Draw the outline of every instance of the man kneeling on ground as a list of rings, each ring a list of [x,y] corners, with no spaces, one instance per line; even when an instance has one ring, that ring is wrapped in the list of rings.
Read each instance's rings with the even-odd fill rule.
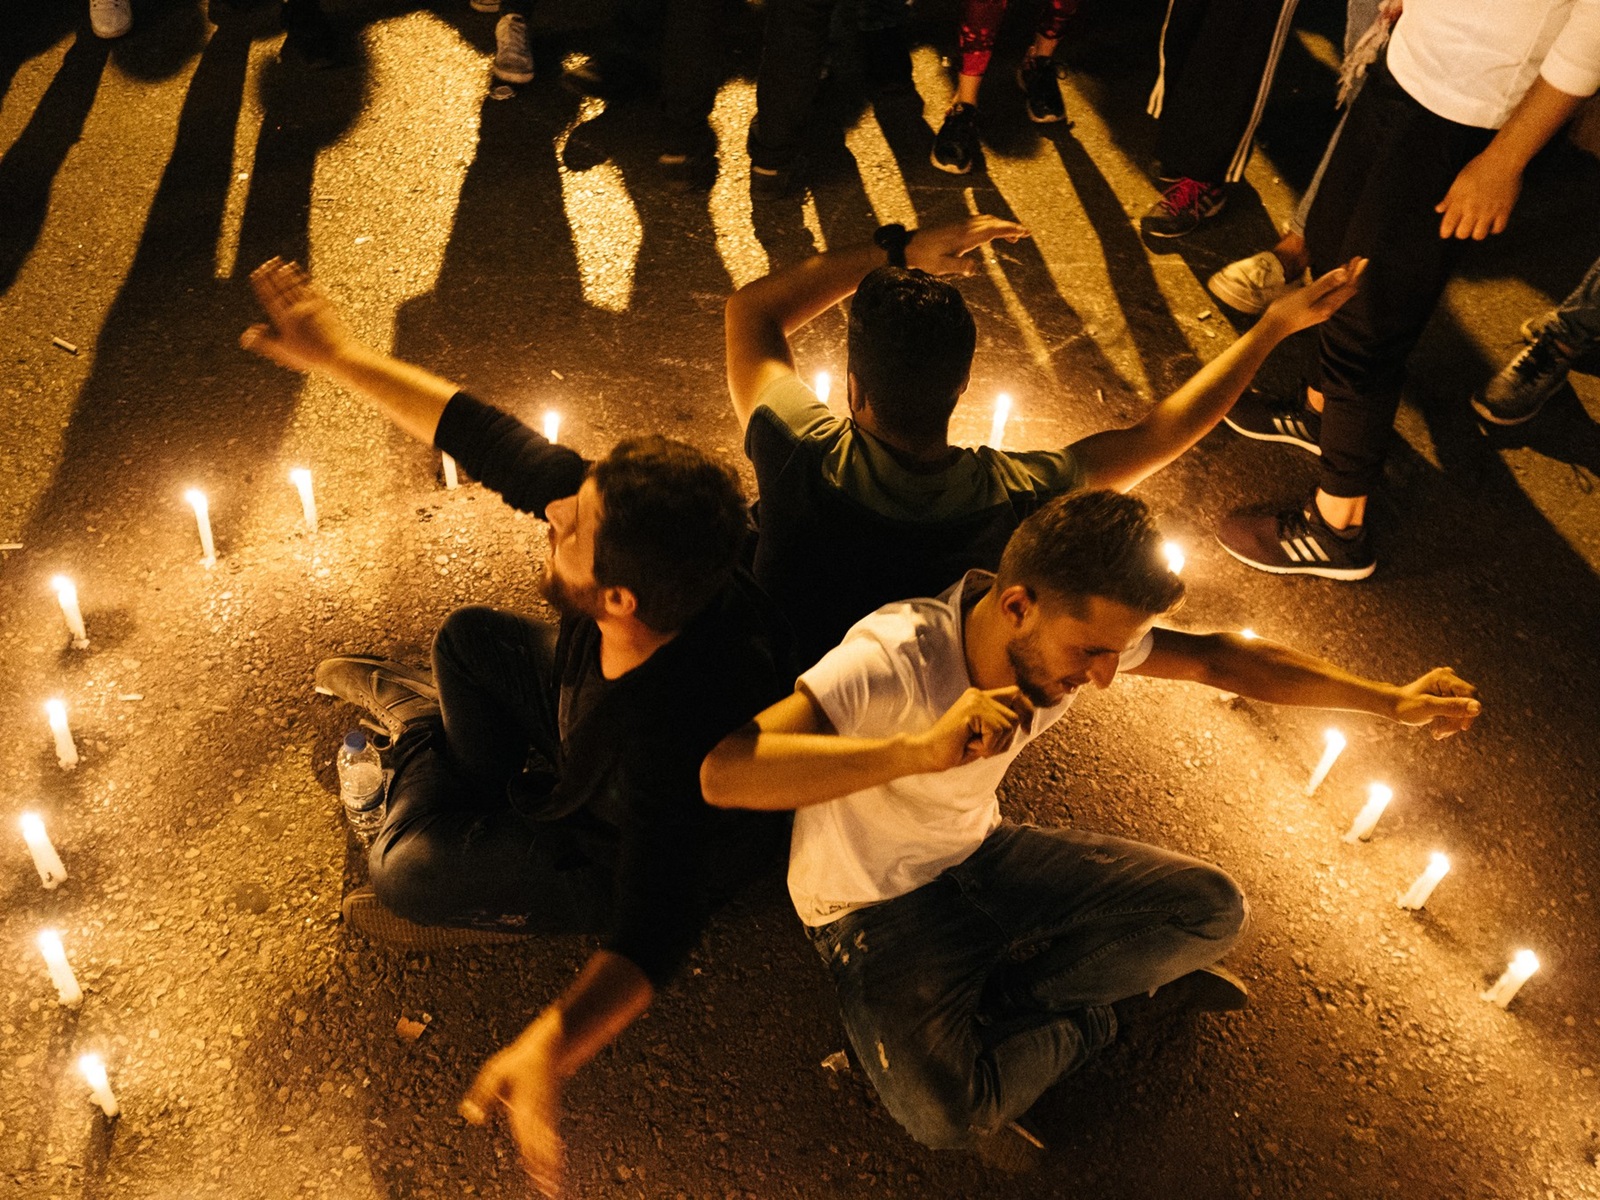
[[[1182,599],[1183,585],[1165,564],[1161,536],[1142,501],[1103,490],[1057,498],[1023,521],[1005,548],[997,575],[975,569],[939,597],[887,605],[853,625],[843,642],[799,678],[795,692],[722,741],[701,770],[704,793],[711,804],[796,812],[789,868],[790,897],[834,979],[849,1041],[887,1108],[920,1142],[937,1148],[973,1146],[1026,1111],[1044,1090],[1113,1039],[1120,1018],[1148,1003],[1218,1010],[1244,1007],[1245,988],[1216,965],[1238,938],[1248,908],[1238,885],[1217,867],[1164,849],[1076,829],[1023,826],[1002,820],[995,789],[1022,748],[1064,715],[1082,685],[1110,686],[1118,671],[1199,682],[1270,702],[1369,712],[1446,735],[1468,727],[1481,709],[1473,687],[1441,667],[1402,687],[1366,680],[1285,647],[1226,634],[1196,635],[1153,626]]]
[[[386,816],[370,853],[371,886],[350,893],[343,908],[348,925],[375,938],[415,949],[544,933],[601,932],[604,940],[577,980],[508,1047],[487,1062],[462,1106],[470,1120],[504,1105],[530,1175],[548,1192],[560,1186],[559,1101],[563,1082],[641,1014],[696,944],[709,908],[782,853],[784,820],[714,812],[700,798],[698,768],[715,741],[786,691],[795,676],[787,626],[736,562],[749,527],[733,472],[687,445],[658,437],[629,438],[594,465],[434,375],[360,345],[300,268],[273,260],[251,277],[271,323],[247,330],[243,345],[287,367],[321,373],[362,393],[409,434],[441,449],[515,508],[546,517],[550,548],[542,590],[561,615],[559,631],[514,613],[473,606],[450,614],[434,641],[432,674],[367,656],[329,659],[317,667],[316,687],[365,709],[394,736],[395,771]]]

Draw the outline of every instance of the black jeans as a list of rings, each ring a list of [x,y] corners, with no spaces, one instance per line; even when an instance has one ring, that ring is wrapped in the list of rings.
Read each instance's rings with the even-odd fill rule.
[[[1370,495],[1381,480],[1384,457],[1399,402],[1407,359],[1432,315],[1464,243],[1439,237],[1440,216],[1434,210],[1463,166],[1485,148],[1495,131],[1458,124],[1430,112],[1405,92],[1379,60],[1352,106],[1305,225],[1313,272],[1318,275],[1359,254],[1370,260],[1359,292],[1320,327],[1319,383],[1326,400],[1322,418],[1320,488],[1331,496],[1350,498]]]
[[[552,664],[555,631],[542,623],[485,607],[470,607],[451,612],[434,640],[433,660],[442,718],[409,725],[395,745],[396,768],[386,818],[368,857],[372,884],[379,900],[398,914],[419,923],[549,933],[601,932],[609,920],[613,889],[611,870],[586,856],[565,824],[529,821],[511,804],[510,791],[534,753],[557,771],[561,757]]]

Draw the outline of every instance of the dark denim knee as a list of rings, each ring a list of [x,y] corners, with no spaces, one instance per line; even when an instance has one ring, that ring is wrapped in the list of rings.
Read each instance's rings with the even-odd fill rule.
[[[976,1114],[969,1105],[928,1095],[919,1098],[919,1102],[908,1110],[894,1113],[913,1138],[921,1144],[935,1150],[963,1149],[972,1146],[980,1135],[973,1125]]]
[[[506,615],[493,607],[485,605],[468,605],[454,610],[448,614],[435,636],[433,650],[435,661],[443,654],[452,661],[461,662],[465,656],[460,652],[465,648],[481,645],[506,619]]]
[[[1186,879],[1191,897],[1193,916],[1190,923],[1196,934],[1225,945],[1222,952],[1236,941],[1244,929],[1249,913],[1248,900],[1237,882],[1225,872],[1214,866],[1202,865],[1194,868]]]
[[[426,837],[414,834],[387,841],[380,836],[369,854],[370,883],[379,902],[397,915],[420,924],[439,924],[442,916],[441,873],[432,846]]]

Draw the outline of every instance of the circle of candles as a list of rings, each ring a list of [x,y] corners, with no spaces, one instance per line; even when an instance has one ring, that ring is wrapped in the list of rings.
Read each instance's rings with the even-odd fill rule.
[[[831,374],[826,371],[818,371],[816,375],[813,390],[823,405],[829,405],[831,393]]]
[[[547,441],[553,444],[558,442],[562,416],[557,410],[547,410],[543,417],[543,434]]]
[[[1530,950],[1524,949],[1518,951],[1502,975],[1490,989],[1480,994],[1481,998],[1494,1003],[1503,1009],[1507,1008],[1521,987],[1540,967],[1539,958]]]
[[[1005,429],[1012,409],[1013,399],[1008,393],[1002,392],[996,395],[988,445],[994,448],[999,449],[1004,441]]]
[[[42,819],[36,813],[24,812],[21,816],[20,822],[24,838],[44,887],[52,890],[69,876],[47,833]]]
[[[203,553],[202,565],[209,568],[216,563],[216,552],[210,523],[208,502],[205,493],[199,489],[191,488],[184,493],[184,498],[194,510],[198,531]]]
[[[289,471],[289,479],[298,491],[302,507],[304,520],[308,531],[315,533],[318,528],[318,517],[313,490],[310,470],[303,468],[296,468]]]
[[[459,484],[457,465],[454,459],[448,454],[442,454],[442,464],[444,487],[451,490],[458,488]]]
[[[1346,746],[1346,739],[1338,729],[1331,728],[1325,731],[1325,751],[1311,774],[1306,787],[1306,796],[1314,795],[1332,768],[1335,762]]]
[[[1166,541],[1162,545],[1162,552],[1169,570],[1175,575],[1181,575],[1186,563],[1186,558],[1181,548],[1176,542]]]
[[[89,648],[89,640],[79,604],[77,590],[72,581],[65,576],[57,575],[52,578],[51,585],[56,594],[67,625],[72,636],[72,647],[81,650]]]
[[[102,1110],[109,1119],[119,1116],[120,1107],[116,1097],[110,1086],[104,1062],[98,1054],[85,1054],[78,1059],[78,1066],[80,1073],[90,1089],[91,1098]]]
[[[1344,839],[1351,843],[1368,839],[1393,796],[1392,788],[1380,783],[1370,783],[1368,791],[1368,801],[1357,815]]]
[[[55,743],[55,748],[60,767],[64,770],[74,769],[80,760],[67,720],[65,703],[59,699],[52,699],[45,702],[44,706]]]
[[[82,1001],[83,993],[67,960],[59,934],[53,930],[43,930],[37,936],[37,945],[45,961],[53,983],[57,989],[59,1003],[66,1007],[75,1007]]]
[[[1449,858],[1441,852],[1433,852],[1427,869],[1416,879],[1408,890],[1397,898],[1398,907],[1411,910],[1419,910],[1423,908],[1437,885],[1448,872],[1450,868]]]

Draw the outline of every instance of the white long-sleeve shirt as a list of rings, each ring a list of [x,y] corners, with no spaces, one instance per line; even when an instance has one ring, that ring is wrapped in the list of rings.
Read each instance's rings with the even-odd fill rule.
[[[1600,0],[1407,0],[1389,45],[1388,65],[1397,82],[1424,107],[1448,120],[1471,126],[1499,130],[1538,76],[1568,95],[1588,96],[1600,89]]]

